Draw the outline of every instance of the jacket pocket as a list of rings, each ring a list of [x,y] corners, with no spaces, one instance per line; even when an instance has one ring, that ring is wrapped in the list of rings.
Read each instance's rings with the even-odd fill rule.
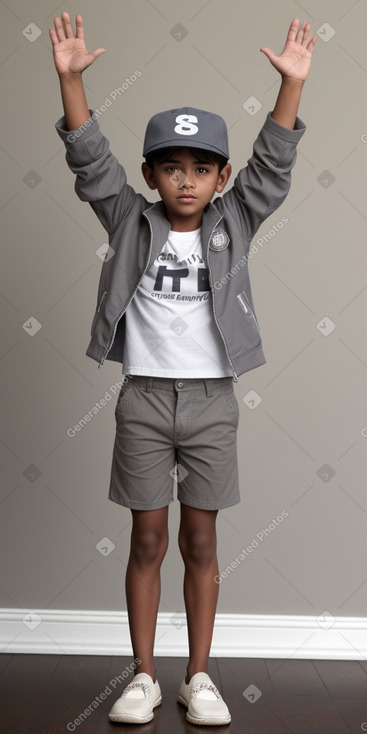
[[[259,345],[261,339],[259,326],[252,307],[247,296],[245,291],[241,291],[236,297],[237,302],[242,311],[247,323],[249,332],[249,336],[255,347]]]
[[[97,322],[99,318],[99,314],[104,300],[107,294],[107,291],[104,291],[100,299],[96,309],[94,313],[90,333],[92,338],[94,335],[94,331],[97,324]]]
[[[104,291],[102,297],[101,296],[100,301],[97,309],[97,313],[99,313],[102,306],[103,300],[104,300],[106,295],[107,295],[107,291]]]

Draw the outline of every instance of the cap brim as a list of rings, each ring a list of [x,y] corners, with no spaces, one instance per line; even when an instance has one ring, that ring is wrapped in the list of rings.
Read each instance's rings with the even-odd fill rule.
[[[189,140],[178,140],[176,138],[171,141],[168,141],[163,144],[158,144],[154,146],[151,146],[142,153],[143,157],[147,157],[152,153],[156,151],[174,147],[179,148],[185,147],[201,149],[220,155],[228,160],[229,156],[221,150],[205,143],[200,143],[199,141],[195,141]]]

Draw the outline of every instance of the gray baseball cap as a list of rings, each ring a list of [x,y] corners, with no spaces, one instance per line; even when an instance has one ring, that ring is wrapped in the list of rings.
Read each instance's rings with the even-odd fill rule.
[[[223,118],[214,113],[190,107],[182,107],[161,112],[154,115],[148,122],[146,130],[143,148],[143,156],[145,157],[157,150],[169,147],[189,147],[198,148],[214,152],[223,156],[229,160],[228,136],[226,124]]]

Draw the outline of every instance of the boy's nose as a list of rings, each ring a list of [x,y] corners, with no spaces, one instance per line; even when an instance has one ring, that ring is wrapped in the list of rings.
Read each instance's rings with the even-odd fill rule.
[[[182,183],[181,187],[184,188],[189,188],[194,186],[194,180],[189,173],[182,173]]]

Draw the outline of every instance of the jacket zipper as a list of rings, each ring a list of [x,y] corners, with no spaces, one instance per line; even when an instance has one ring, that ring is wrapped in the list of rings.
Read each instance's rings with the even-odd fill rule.
[[[231,359],[229,353],[226,342],[217,320],[215,309],[214,293],[211,287],[213,309],[213,313],[216,324],[219,331],[221,335],[225,348],[227,356],[231,366],[231,368],[234,374],[234,382],[238,382],[238,377],[235,370]],[[207,261],[210,277],[210,285],[212,282],[212,275],[209,262],[209,244],[210,240],[215,228],[220,220],[218,220],[214,226],[208,241],[207,250]]]
[[[153,234],[151,225],[150,221],[148,217],[146,217],[147,221],[148,221],[151,233],[151,238],[149,251],[145,267],[128,302],[116,320],[112,337],[106,352],[97,368],[100,368],[103,364],[112,346],[115,336],[117,328],[118,323],[123,314],[127,309],[127,308],[134,296],[143,277],[148,265],[150,258],[152,247]],[[145,213],[143,212],[143,213],[145,217]]]

